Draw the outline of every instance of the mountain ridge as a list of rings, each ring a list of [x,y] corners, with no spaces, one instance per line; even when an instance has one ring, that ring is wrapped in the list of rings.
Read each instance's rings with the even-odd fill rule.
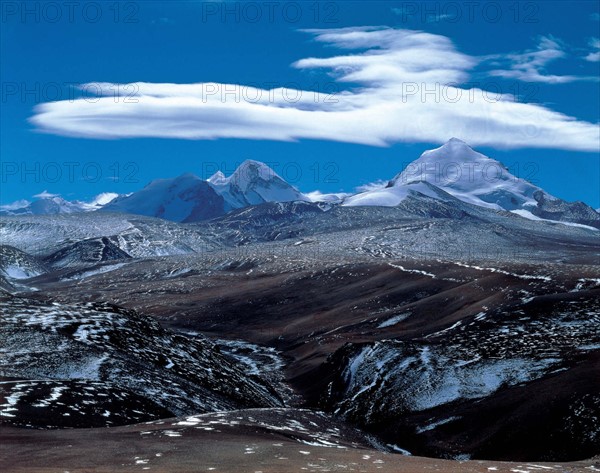
[[[589,226],[600,229],[600,213],[583,202],[568,202],[554,196],[524,179],[516,177],[501,163],[476,151],[459,138],[452,138],[440,147],[425,151],[382,187],[347,195],[339,194],[323,194],[319,192],[303,193],[287,182],[267,165],[259,161],[248,159],[241,163],[229,177],[220,170],[205,180],[192,173],[185,173],[177,177],[156,179],[140,190],[127,195],[101,194],[91,203],[71,202],[56,196],[39,200],[17,209],[10,205],[0,207],[0,215],[47,214],[74,213],[84,211],[100,211],[121,212],[156,217],[183,223],[194,222],[215,218],[237,209],[272,202],[326,202],[333,205],[352,206],[396,206],[409,197],[432,198],[447,202],[450,196],[463,202],[494,210],[511,212],[523,218]],[[103,200],[101,196],[112,196]]]

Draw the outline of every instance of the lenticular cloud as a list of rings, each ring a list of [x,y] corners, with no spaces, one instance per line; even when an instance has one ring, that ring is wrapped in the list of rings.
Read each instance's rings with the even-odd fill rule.
[[[129,84],[97,83],[80,85],[83,93],[80,98],[39,104],[30,120],[39,131],[66,136],[106,139],[153,137],[201,140],[231,138],[290,141],[301,139],[320,139],[385,147],[398,141],[443,142],[452,136],[460,136],[473,144],[501,147],[534,147],[597,151],[600,146],[600,130],[598,124],[581,121],[537,104],[517,102],[511,95],[465,85],[470,72],[481,60],[461,53],[448,37],[417,31],[379,27],[363,27],[322,30],[304,30],[318,41],[336,48],[340,55],[327,57],[300,59],[291,66],[300,70],[322,70],[337,86],[334,94],[283,87],[278,88],[208,82],[188,84],[138,82]]]

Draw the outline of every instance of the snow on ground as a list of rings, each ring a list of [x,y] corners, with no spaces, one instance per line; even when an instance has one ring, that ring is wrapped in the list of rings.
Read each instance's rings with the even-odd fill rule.
[[[561,224],[563,225],[582,228],[594,231],[600,231],[597,228],[582,224],[572,222],[560,221],[548,219],[544,219],[534,215],[530,211],[523,209],[519,209],[513,210],[511,212],[520,216],[527,219],[537,221],[543,221],[551,223]]]
[[[380,323],[377,327],[378,328],[384,328],[388,327],[393,326],[407,319],[411,315],[410,312],[405,312],[407,313],[402,313],[394,316]]]

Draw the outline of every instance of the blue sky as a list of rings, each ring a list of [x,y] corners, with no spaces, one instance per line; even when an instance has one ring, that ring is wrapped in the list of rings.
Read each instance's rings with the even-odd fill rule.
[[[29,2],[2,3],[1,50],[2,109],[0,118],[1,204],[28,198],[45,191],[71,199],[89,199],[101,192],[125,193],[137,190],[152,179],[192,172],[206,178],[218,167],[228,174],[247,157],[265,162],[303,191],[343,192],[374,181],[391,178],[424,151],[455,135],[556,196],[600,207],[600,171],[598,115],[600,109],[598,40],[600,27],[597,2],[468,2],[316,2],[152,2],[107,3]],[[114,97],[117,84],[136,84]],[[498,93],[517,94],[516,100],[498,100]],[[422,95],[433,83],[441,95]],[[223,100],[224,84],[231,84],[233,92]],[[464,100],[453,102],[455,90],[462,91]]]

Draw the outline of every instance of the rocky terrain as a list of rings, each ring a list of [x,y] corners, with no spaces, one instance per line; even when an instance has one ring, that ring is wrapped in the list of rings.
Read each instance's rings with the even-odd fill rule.
[[[577,204],[565,204],[524,182],[502,187],[502,198],[491,205],[477,189],[395,179],[382,189],[340,202],[308,202],[279,181],[271,186],[259,164],[247,163],[255,180],[243,186],[221,175],[213,176],[211,186],[189,176],[185,185],[206,187],[233,210],[206,220],[183,223],[147,216],[96,210],[73,214],[4,216],[0,220],[1,385],[2,471],[47,471],[46,466],[72,471],[105,471],[117,465],[123,470],[194,471],[199,462],[205,470],[240,471],[235,465],[250,465],[248,471],[513,471],[600,471],[596,457],[600,452],[600,239],[596,214]],[[464,145],[454,142],[422,158],[430,160]],[[176,200],[182,196],[160,181],[157,186]],[[515,208],[507,208],[520,195],[524,200]],[[397,200],[381,206],[382,196]]]

